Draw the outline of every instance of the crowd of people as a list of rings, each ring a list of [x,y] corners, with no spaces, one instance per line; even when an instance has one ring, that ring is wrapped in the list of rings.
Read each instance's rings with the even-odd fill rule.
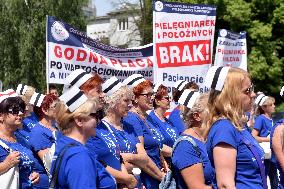
[[[205,84],[211,91],[202,94],[198,92],[199,88],[195,82],[179,81],[175,84],[173,94],[168,94],[168,88],[163,84],[154,84],[139,74],[131,75],[122,82],[114,76],[105,81],[97,74],[90,74],[81,69],[74,70],[66,79],[63,93],[60,97],[56,87],[50,87],[49,92],[45,94],[37,93],[35,88],[20,83],[16,90],[9,89],[0,93],[0,172],[1,188],[18,188],[25,189],[38,188],[77,189],[81,188],[88,189],[135,189],[158,189],[165,180],[167,173],[171,171],[176,184],[176,188],[205,189],[229,188],[246,189],[267,189],[269,184],[272,189],[284,188],[284,118],[274,123],[272,117],[275,110],[275,99],[260,92],[255,95],[250,76],[247,72],[237,68],[212,66],[209,70],[205,79]],[[167,117],[171,102],[177,105]],[[284,86],[279,93],[284,100]],[[7,176],[10,171],[14,171],[13,176]],[[270,183],[266,182],[269,176]]]

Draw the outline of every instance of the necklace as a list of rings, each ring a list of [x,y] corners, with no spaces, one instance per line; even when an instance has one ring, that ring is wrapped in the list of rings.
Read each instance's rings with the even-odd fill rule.
[[[162,121],[166,120],[165,119],[164,116],[159,114],[155,109],[154,111],[155,115]]]
[[[197,136],[197,137],[203,141],[204,140],[202,136],[196,131],[195,130],[192,126],[191,128],[193,131]]]

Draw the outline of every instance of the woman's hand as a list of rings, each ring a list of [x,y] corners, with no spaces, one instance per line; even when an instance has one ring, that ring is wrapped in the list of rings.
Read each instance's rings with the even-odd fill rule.
[[[40,178],[40,177],[39,173],[35,172],[32,172],[29,177],[29,178],[32,183],[33,184],[37,184],[39,182]]]
[[[20,152],[16,151],[12,151],[5,159],[4,162],[7,163],[7,166],[8,164],[10,168],[14,167],[16,165],[20,162]]]
[[[135,177],[134,175],[130,174],[128,174],[128,178],[129,177],[127,180],[129,181],[126,183],[126,187],[131,189],[137,187],[135,186],[139,183],[138,182]]]

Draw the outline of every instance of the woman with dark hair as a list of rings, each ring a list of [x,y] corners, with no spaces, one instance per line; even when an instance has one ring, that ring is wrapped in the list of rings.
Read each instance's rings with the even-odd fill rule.
[[[181,80],[179,80],[175,85],[172,93],[173,99],[173,100],[177,105],[178,103],[178,101],[181,95],[185,89],[199,90],[199,88],[197,84],[193,82],[188,82]],[[179,134],[183,132],[185,130],[185,126],[183,121],[181,118],[181,112],[183,108],[183,106],[182,105],[178,105],[171,113],[169,116],[169,121],[173,124],[174,124],[177,129]]]
[[[158,128],[161,132],[163,136],[163,142],[162,140],[163,146],[161,150],[161,151],[164,157],[171,157],[172,153],[172,148],[175,141],[179,135],[178,131],[174,124],[168,121],[168,120],[164,115],[166,111],[170,108],[170,96],[169,98],[167,87],[163,85],[159,85],[154,88],[154,90],[155,94],[153,104],[154,108],[155,109],[150,112],[148,117],[147,118],[147,119],[151,124],[152,127],[154,127]]]
[[[276,161],[274,158],[271,158],[270,143],[270,133],[272,129],[273,125],[272,113],[276,112],[275,111],[275,98],[268,96],[263,95],[265,94],[261,94],[256,97],[255,102],[257,106],[256,113],[256,115],[258,115],[255,120],[254,127],[252,131],[252,134],[254,137],[260,144],[264,149],[265,153],[266,153],[264,162],[266,175],[268,175],[270,179],[271,188],[276,189],[278,186],[278,179]]]
[[[125,80],[123,83],[131,88],[134,94],[134,98],[132,102],[133,106],[126,116],[123,120],[123,124],[133,127],[134,131],[138,137],[140,141],[147,153],[147,155],[152,159],[149,159],[149,172],[142,171],[141,176],[142,183],[144,184],[147,189],[157,189],[159,186],[160,181],[161,181],[165,174],[162,170],[166,171],[165,161],[163,157],[160,153],[160,148],[162,148],[162,142],[163,138],[161,133],[158,129],[150,127],[150,124],[147,120],[147,115],[146,111],[151,110],[153,106],[153,94],[152,83],[149,81],[144,79],[142,75],[138,74],[134,74]]]
[[[270,140],[272,152],[272,159],[275,159],[280,175],[280,181],[278,187],[280,189],[284,189],[284,118],[282,118],[282,119],[277,122],[276,122],[271,131],[271,135]],[[280,95],[284,101],[284,86],[283,86],[280,92]]]
[[[34,157],[32,152],[29,148],[24,139],[18,137],[14,134],[21,124],[22,118],[25,112],[25,102],[19,97],[9,97],[0,103],[0,137],[1,143],[4,143],[8,148],[8,149],[1,144],[0,147],[0,174],[4,174],[10,169],[16,166],[20,167],[19,168],[19,187],[25,189],[37,188],[35,186],[39,181],[40,177],[38,173],[34,171],[37,161]]]
[[[173,168],[175,173],[175,177],[177,184],[178,188],[182,189],[185,188],[196,189],[205,188],[209,189],[213,187],[216,188],[218,187],[214,186],[215,180],[215,173],[213,168],[208,157],[205,143],[204,132],[205,130],[203,122],[208,113],[206,105],[208,100],[208,94],[200,94],[197,92],[187,89],[186,89],[181,96],[179,102],[180,104],[184,105],[184,111],[182,112],[184,123],[185,121],[186,129],[181,135],[180,138],[188,138],[191,142],[184,140],[177,143],[172,157]]]
[[[242,118],[243,114],[251,109],[255,95],[249,74],[245,71],[241,69],[230,67],[222,67],[212,66],[208,72],[205,81],[205,86],[211,89],[210,91],[208,103],[208,116],[206,116],[206,128],[208,128],[207,142],[206,145],[209,159],[216,172],[217,187],[220,188],[263,189],[263,188],[267,189],[267,184],[263,162],[264,154],[262,149],[246,128]]]
[[[95,98],[90,99],[80,91],[81,90],[74,85],[59,98],[63,101],[58,104],[57,113],[57,118],[60,130],[63,134],[59,133],[55,146],[55,152],[54,156],[56,159],[52,161],[51,174],[52,172],[51,186],[60,189],[101,189],[116,189],[116,184],[114,179],[97,160],[94,152],[87,149],[85,145],[88,139],[96,134],[95,129],[97,122],[96,111],[99,104]]]

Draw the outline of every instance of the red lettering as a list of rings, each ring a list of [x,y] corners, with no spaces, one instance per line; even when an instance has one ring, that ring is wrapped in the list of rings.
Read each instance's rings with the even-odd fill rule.
[[[79,49],[77,55],[76,61],[85,61],[85,60],[87,56],[87,54],[85,50],[83,50]],[[82,58],[81,56],[82,54]]]
[[[118,61],[122,68],[123,67],[128,67],[124,65],[123,64],[121,60],[120,60],[118,60]]]
[[[108,65],[107,61],[102,57],[104,56],[100,56],[101,59],[100,64],[104,64]]]
[[[146,65],[144,64],[142,59],[136,59],[136,64],[141,67],[144,67]],[[141,63],[143,64],[140,64]]]
[[[115,66],[116,63],[117,65],[117,63],[116,59],[114,59],[110,58],[110,62]]]
[[[147,63],[148,67],[153,67],[153,63],[151,59],[149,58],[147,58]]]
[[[62,58],[62,50],[60,46],[55,46],[54,49],[54,53],[57,58]]]
[[[129,59],[128,62],[129,67],[136,67],[132,61],[132,60]]]
[[[90,52],[89,62],[91,63],[93,60],[94,63],[98,63],[98,58],[95,53]]]
[[[72,48],[66,48],[64,51],[64,55],[67,60],[71,60],[74,56],[74,49]]]

